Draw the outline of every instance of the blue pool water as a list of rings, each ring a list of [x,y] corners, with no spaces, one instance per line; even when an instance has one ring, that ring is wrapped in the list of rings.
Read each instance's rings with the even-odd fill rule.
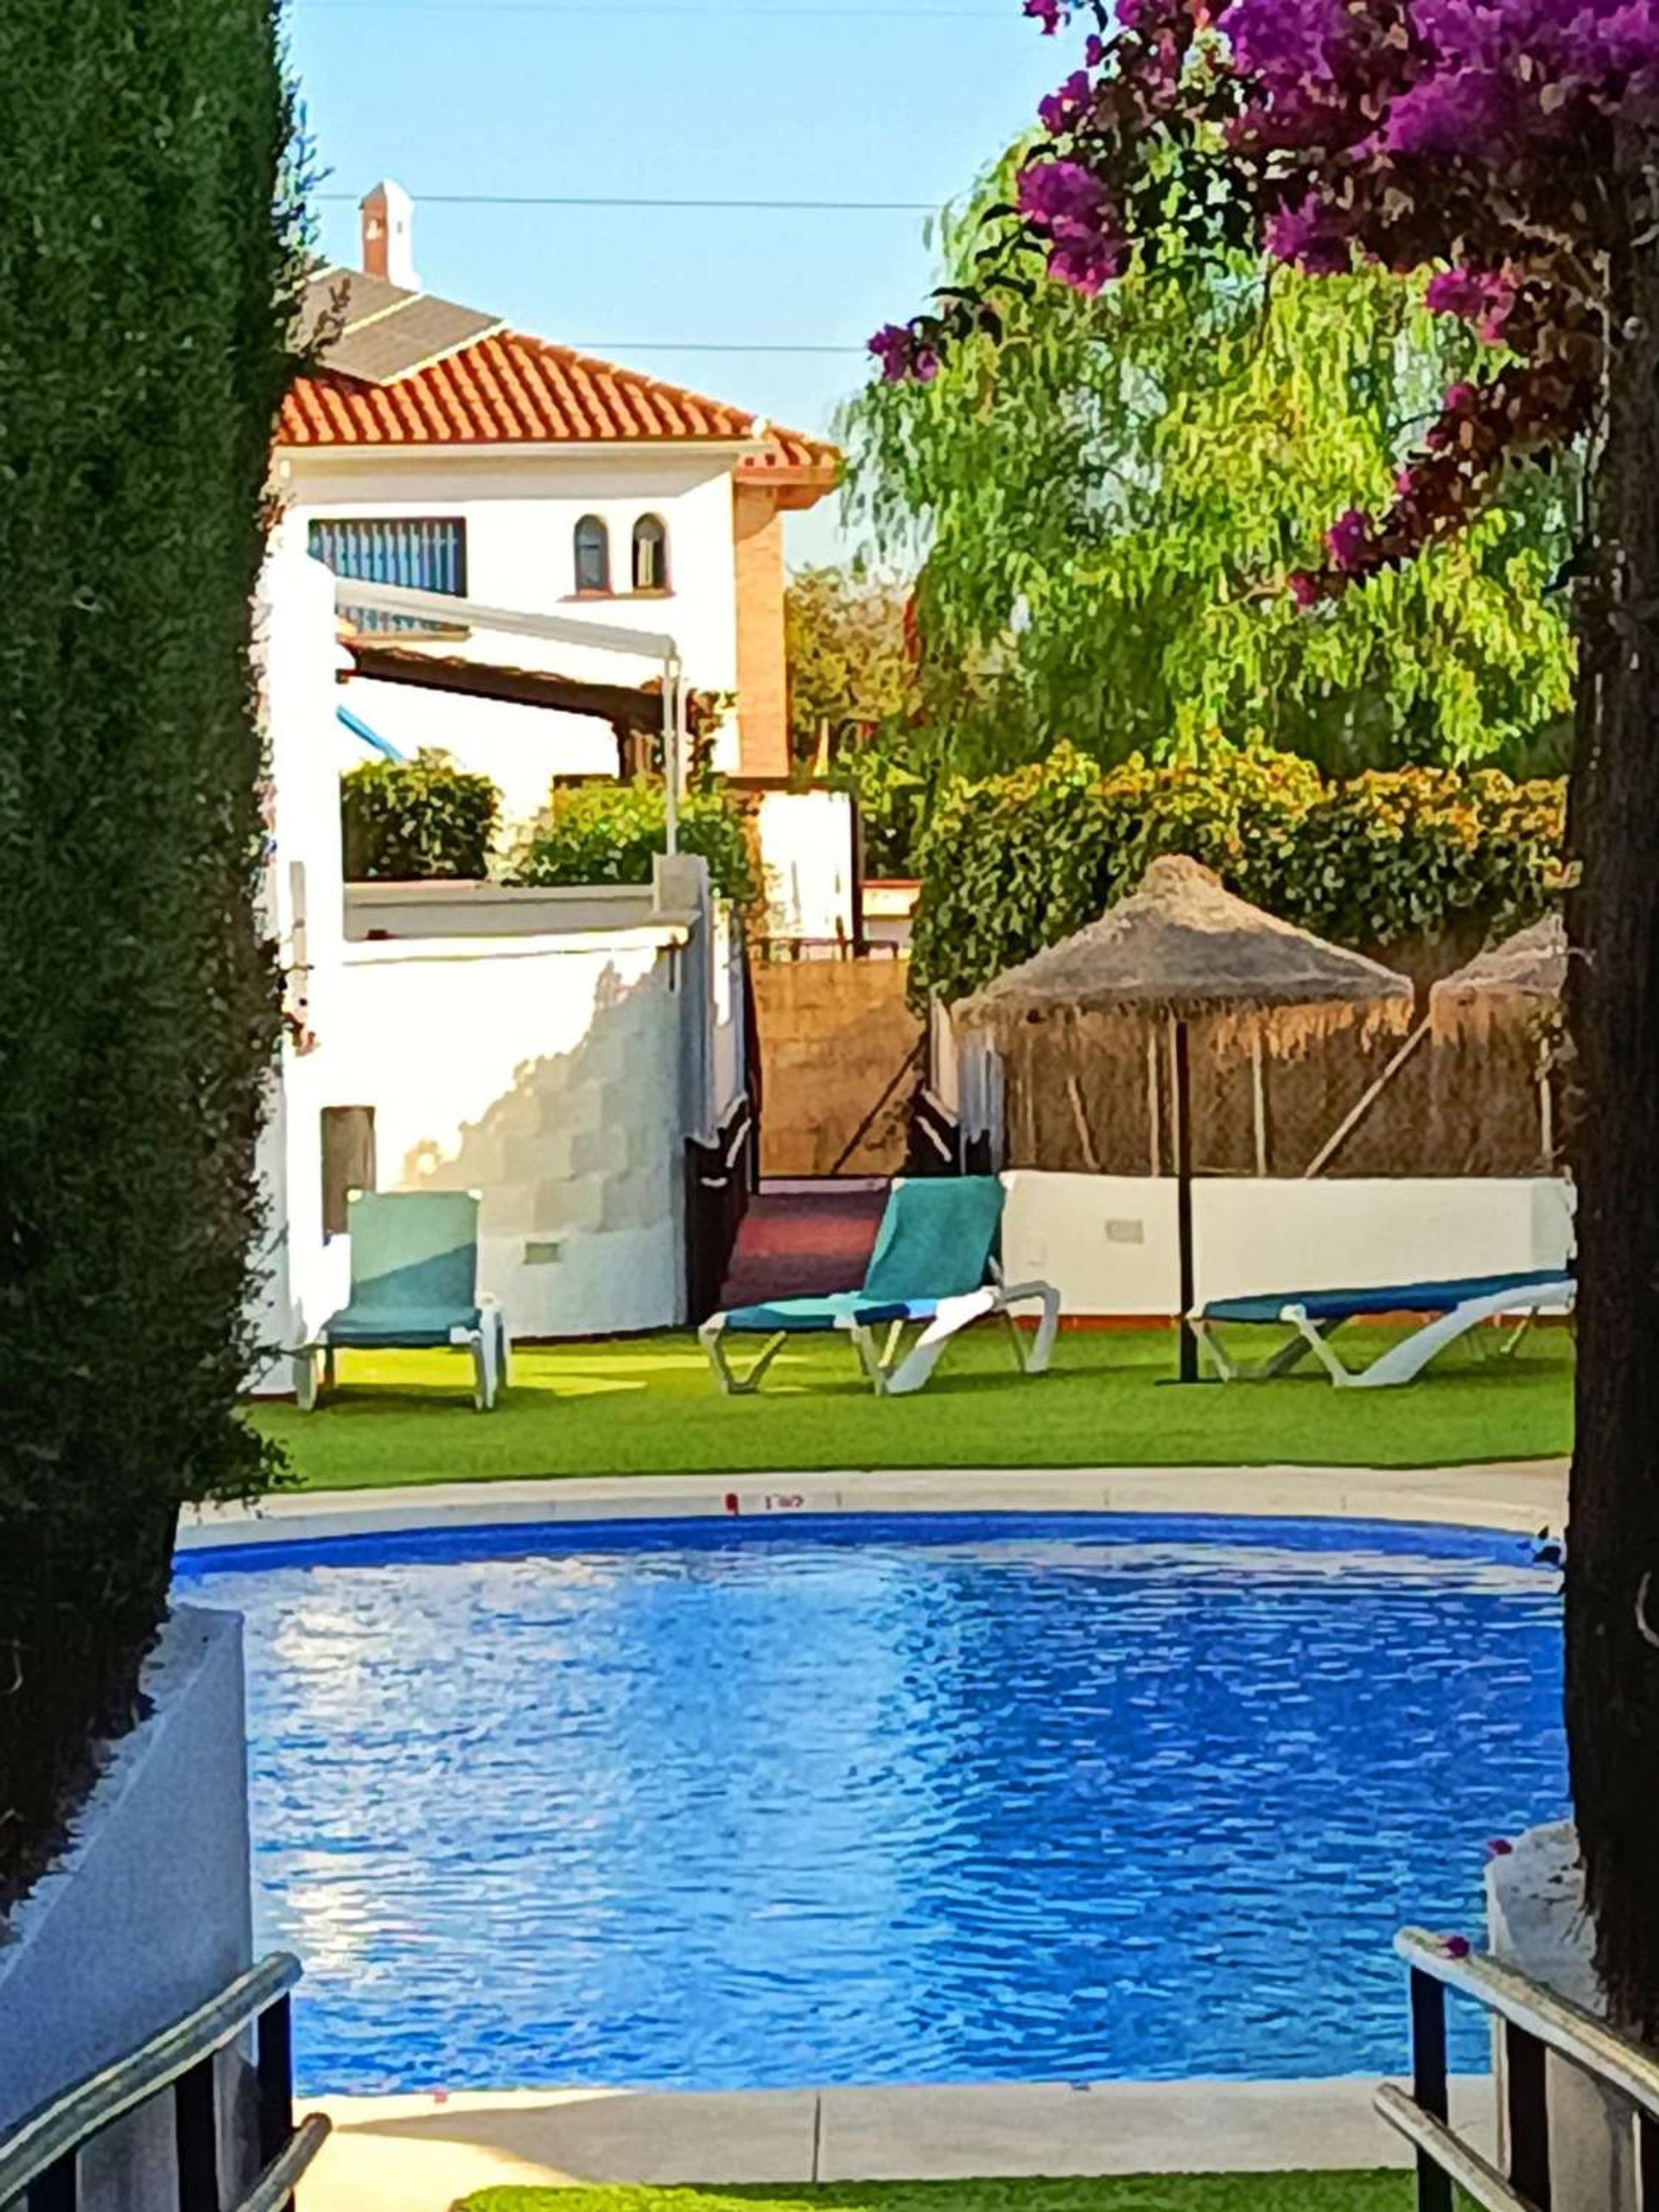
[[[178,1594],[246,1613],[260,1933],[307,1961],[296,2023],[302,2082],[312,2092],[581,2082],[708,2088],[891,2082],[1374,2074],[1405,2062],[1403,1979],[1389,1946],[1398,1925],[1476,1926],[1484,1840],[1566,1809],[1558,1581],[1511,1539],[1366,1526],[1026,1516],[563,1527],[187,1556]],[[1456,2060],[1484,2063],[1472,2016]]]

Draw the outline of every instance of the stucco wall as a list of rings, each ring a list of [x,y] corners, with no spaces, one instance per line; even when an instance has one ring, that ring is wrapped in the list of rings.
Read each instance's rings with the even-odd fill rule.
[[[1551,1179],[1481,1179],[1198,1181],[1194,1190],[1194,1243],[1200,1299],[1327,1287],[1382,1285],[1560,1265],[1571,1248],[1571,1218],[1562,1186]],[[1017,1172],[1011,1173],[1003,1238],[1005,1268],[1013,1277],[1048,1279],[1060,1290],[1064,1311],[1073,1315],[1168,1316],[1179,1306],[1173,1179]]]
[[[241,1621],[238,1615],[196,1608],[177,1609],[143,1669],[151,1715],[109,1751],[106,1768],[75,1823],[69,1852],[13,1914],[10,1942],[0,1944],[0,2132],[208,1999],[252,1962]],[[111,2130],[83,2158],[83,2202],[88,2212],[170,2212],[171,2107],[166,2099]],[[232,2053],[220,2070],[225,2119],[238,2106],[239,2063]],[[226,2158],[226,2182],[238,2178],[238,2163]]]
[[[353,944],[340,976],[339,1039],[331,1056],[333,1094],[373,1108],[380,1188],[480,1190],[480,1273],[484,1287],[502,1300],[516,1334],[542,1336],[644,1329],[671,1323],[681,1313],[682,1023],[690,1002],[680,970],[685,956],[655,931],[573,938],[434,938]]]

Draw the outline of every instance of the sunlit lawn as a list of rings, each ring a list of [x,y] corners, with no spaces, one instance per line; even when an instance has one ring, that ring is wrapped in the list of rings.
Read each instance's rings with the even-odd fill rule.
[[[1173,2176],[1090,2179],[1041,2179],[720,2188],[566,2190],[508,2187],[488,2190],[465,2201],[459,2212],[1409,2212],[1413,2187],[1403,2173],[1376,2172]]]
[[[928,1390],[912,1398],[876,1400],[861,1382],[845,1340],[800,1339],[779,1357],[758,1397],[722,1397],[694,1339],[682,1335],[519,1350],[511,1389],[489,1416],[472,1408],[469,1364],[459,1352],[349,1354],[341,1358],[340,1389],[309,1416],[284,1403],[261,1405],[251,1417],[283,1444],[300,1479],[321,1488],[505,1477],[923,1467],[1309,1464],[1421,1466],[1559,1455],[1571,1446],[1571,1338],[1563,1328],[1538,1329],[1514,1360],[1484,1361],[1468,1343],[1455,1347],[1415,1385],[1380,1393],[1336,1391],[1315,1371],[1268,1383],[1173,1387],[1173,1335],[1162,1330],[1064,1334],[1050,1375],[1028,1382],[1014,1375],[1007,1341],[989,1330],[956,1346]],[[1361,1353],[1368,1339],[1357,1330],[1342,1341]]]

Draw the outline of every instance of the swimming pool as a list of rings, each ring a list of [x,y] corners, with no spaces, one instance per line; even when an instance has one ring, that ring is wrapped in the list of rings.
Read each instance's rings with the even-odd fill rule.
[[[1474,1928],[1484,1840],[1566,1810],[1558,1582],[1515,1538],[1360,1524],[1103,1516],[923,1516],[501,1529],[184,1555],[177,1594],[246,1614],[259,1936],[306,1960],[296,2024],[300,2077],[308,2092],[588,2083],[709,2088],[898,2082],[1313,2075],[1398,2069],[1406,2061],[1402,1977],[1389,1947],[1400,1923]],[[1485,2063],[1472,2017],[1453,2060]]]

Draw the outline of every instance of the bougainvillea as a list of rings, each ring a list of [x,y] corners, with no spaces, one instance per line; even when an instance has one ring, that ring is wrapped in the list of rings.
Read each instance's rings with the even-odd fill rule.
[[[1367,261],[1402,271],[1433,267],[1429,306],[1467,322],[1494,348],[1490,372],[1454,385],[1398,474],[1392,499],[1376,514],[1352,509],[1332,520],[1321,563],[1285,579],[1298,601],[1309,606],[1459,528],[1488,498],[1508,461],[1558,448],[1589,423],[1605,371],[1604,268],[1614,221],[1597,181],[1613,173],[1620,129],[1659,117],[1659,0],[1236,0],[1217,10],[1200,0],[1088,0],[1077,6],[1031,0],[1025,10],[1052,35],[1076,20],[1090,25],[1080,65],[1041,105],[1042,134],[986,247],[980,284],[943,295],[935,311],[883,331],[874,343],[887,377],[933,376],[948,348],[971,331],[997,326],[999,286],[1025,282],[1021,265],[1039,253],[1052,276],[1087,293],[1158,258],[1175,232],[1188,245],[1252,245],[1307,274],[1341,273]]]

